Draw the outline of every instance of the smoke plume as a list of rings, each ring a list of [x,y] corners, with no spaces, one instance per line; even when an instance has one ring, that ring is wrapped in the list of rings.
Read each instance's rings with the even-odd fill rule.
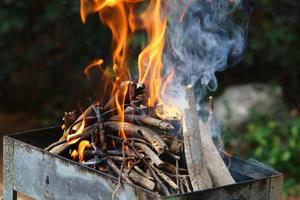
[[[166,96],[171,96],[178,100],[183,93],[182,90],[183,86],[189,84],[193,85],[198,101],[205,93],[206,88],[212,91],[216,90],[217,86],[217,80],[214,72],[222,71],[228,66],[233,65],[239,62],[243,56],[246,48],[246,29],[247,19],[238,24],[233,21],[233,15],[236,10],[244,9],[244,5],[241,1],[227,0],[170,0],[168,6],[168,15],[169,15],[165,49],[164,52],[164,65],[168,73],[173,69],[175,72],[174,80],[170,87]]]

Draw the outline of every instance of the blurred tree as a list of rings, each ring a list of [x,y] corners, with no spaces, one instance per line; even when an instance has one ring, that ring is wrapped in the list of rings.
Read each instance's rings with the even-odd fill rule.
[[[299,35],[300,9],[300,1],[288,0],[280,0],[276,1],[268,0],[262,0],[258,1],[253,1],[254,5],[253,13],[250,22],[248,29],[248,49],[244,61],[237,66],[219,74],[220,86],[222,88],[226,87],[227,85],[254,82],[275,82],[280,84],[283,88],[287,102],[290,107],[296,106],[300,107],[300,67],[299,69],[300,61],[299,53],[300,51]]]
[[[254,113],[251,120],[246,124],[237,130],[231,129],[227,129],[226,134],[227,132],[226,144],[231,151],[237,153],[246,159],[250,158],[254,158],[271,166],[285,175],[284,188],[285,194],[290,195],[300,195],[300,173],[299,169],[300,161],[300,148],[299,144],[300,138],[300,116],[292,116],[287,113],[282,114],[276,118],[265,118],[259,117]]]
[[[79,94],[88,95],[81,91],[88,84],[83,74],[83,67],[93,59],[98,57],[107,58],[110,51],[110,35],[109,31],[101,26],[96,15],[90,17],[86,25],[82,24],[79,16],[79,2],[69,1],[40,1],[36,0],[22,1],[7,0],[0,3],[0,59],[1,63],[0,72],[0,83],[1,87],[0,94],[1,109],[19,109],[23,110],[27,109],[37,111],[46,110],[50,111],[54,108],[62,110],[67,106],[74,105],[78,99]]]

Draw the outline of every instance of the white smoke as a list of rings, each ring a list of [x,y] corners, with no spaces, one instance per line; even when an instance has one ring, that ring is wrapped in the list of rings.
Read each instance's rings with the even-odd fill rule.
[[[167,72],[175,69],[175,77],[166,95],[168,100],[174,99],[185,107],[183,87],[188,84],[192,84],[198,100],[205,94],[206,87],[213,92],[217,87],[217,80],[215,74],[216,71],[223,71],[229,65],[235,64],[240,61],[244,53],[246,46],[246,33],[244,24],[235,24],[232,19],[232,15],[235,10],[241,8],[241,1],[217,0],[169,0],[168,9],[168,24],[165,49],[164,54],[164,65]]]

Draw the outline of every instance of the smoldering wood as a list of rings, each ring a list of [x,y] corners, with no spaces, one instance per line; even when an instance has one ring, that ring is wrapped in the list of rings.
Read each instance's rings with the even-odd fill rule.
[[[117,111],[113,104],[108,103],[109,109],[103,109],[98,103],[94,103],[88,108],[64,131],[66,134],[56,143],[49,148],[50,152],[59,154],[69,148],[71,153],[73,148],[71,140],[76,140],[77,143],[84,138],[88,138],[93,148],[84,150],[84,161],[82,164],[95,167],[103,172],[102,166],[105,166],[104,171],[119,177],[119,182],[122,180],[139,185],[149,190],[155,190],[166,195],[188,191],[205,189],[211,187],[211,183],[210,176],[206,167],[206,160],[202,154],[202,145],[199,127],[195,127],[196,121],[198,121],[195,104],[192,96],[186,96],[189,102],[189,106],[183,113],[173,106],[162,104],[149,108],[143,105],[143,94],[138,94],[136,98],[124,104],[126,111],[125,118],[125,122],[120,122],[119,116],[113,116]],[[184,128],[183,138],[184,142],[178,137],[174,135],[175,131],[180,131]],[[86,126],[81,134],[74,134],[82,124],[84,120]],[[179,167],[179,159],[182,163],[182,159],[187,162],[187,170],[185,165]],[[126,134],[126,138],[122,138],[118,132],[123,129]],[[202,181],[195,187],[195,177]],[[115,149],[111,151],[111,146],[106,146],[112,141]],[[128,163],[128,168],[123,171],[125,163]],[[186,157],[186,161],[182,156],[184,150]],[[124,144],[128,147],[124,152]],[[122,152],[120,149],[120,144],[122,144]],[[116,99],[113,95],[111,99]],[[198,136],[194,137],[198,133]]]
[[[99,135],[99,138],[97,138],[101,141],[99,141],[100,147],[102,150],[106,149],[106,140],[104,132],[103,124],[103,120],[101,116],[101,113],[99,107],[93,106],[92,105],[92,109],[93,109],[95,114],[96,114],[97,121],[96,134],[97,135]],[[94,138],[93,136],[92,139]]]
[[[165,104],[159,104],[149,110],[149,115],[151,115],[162,120],[171,121],[175,120],[176,121],[182,121],[183,118],[182,111],[181,111],[176,107],[171,105]]]
[[[208,170],[206,167],[206,162],[203,155],[201,138],[199,125],[199,121],[196,109],[195,97],[193,91],[192,85],[187,86],[185,91],[186,93],[186,99],[188,103],[188,108],[184,109],[183,135],[184,139],[185,153],[188,171],[190,176],[192,186],[194,191],[207,189],[212,187],[212,184]]]
[[[212,139],[212,128],[213,130],[212,123],[213,117],[212,108],[213,110],[212,98],[210,98],[210,110],[208,120],[205,122],[200,121],[201,136],[202,142],[202,149],[204,157],[206,161],[206,165],[208,169],[212,182],[213,186],[221,186],[225,185],[234,184],[235,182],[231,175],[220,154]]]
[[[72,142],[70,141],[78,139],[78,141],[74,142],[77,143],[83,139],[89,137],[92,133],[93,135],[92,130],[94,127],[94,125],[92,125],[85,128],[82,134],[73,134],[68,136],[70,137],[64,138],[62,140],[62,138],[58,141],[53,143],[44,149],[52,153],[56,154],[60,154],[66,150],[67,149],[75,143]]]

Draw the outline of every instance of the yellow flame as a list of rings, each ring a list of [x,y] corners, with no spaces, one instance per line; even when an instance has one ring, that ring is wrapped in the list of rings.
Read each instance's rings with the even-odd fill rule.
[[[143,22],[143,26],[148,34],[148,39],[149,43],[146,47],[140,54],[138,58],[139,76],[139,83],[144,84],[148,87],[149,91],[149,98],[150,106],[155,105],[156,101],[160,99],[161,79],[161,71],[163,66],[162,61],[162,56],[164,45],[166,24],[167,20],[166,16],[162,16],[162,4],[160,0],[152,0],[144,13],[142,13],[141,18]]]
[[[84,152],[86,148],[90,148],[92,147],[89,141],[87,140],[83,140],[79,143],[78,147],[78,151],[79,161],[82,162],[84,161]]]
[[[67,136],[67,140],[69,144],[73,144],[77,142],[79,139],[80,138],[75,139],[71,139],[75,137],[73,136],[77,136],[83,133],[85,126],[85,120],[83,120],[79,128],[74,134],[68,135]]]
[[[124,105],[126,96],[128,89],[128,85],[126,85],[120,89],[115,96],[115,102],[118,113],[119,119],[121,122],[124,122]],[[124,123],[122,123],[119,132],[119,134],[122,138],[126,139],[126,135],[124,131],[123,124]]]
[[[72,151],[71,156],[72,160],[77,160],[78,156],[78,151],[76,149]]]

